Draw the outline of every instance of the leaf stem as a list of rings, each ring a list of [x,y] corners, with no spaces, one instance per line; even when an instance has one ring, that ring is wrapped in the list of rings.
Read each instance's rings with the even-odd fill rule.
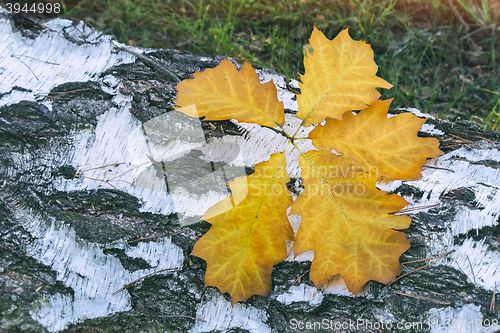
[[[300,130],[303,127],[304,121],[303,119],[300,124],[293,135],[292,134],[291,140],[293,141]]]
[[[280,129],[272,128],[273,127],[263,126],[263,127],[267,128],[283,136],[289,140],[293,142],[294,138],[289,135],[288,134],[281,125],[277,124]]]

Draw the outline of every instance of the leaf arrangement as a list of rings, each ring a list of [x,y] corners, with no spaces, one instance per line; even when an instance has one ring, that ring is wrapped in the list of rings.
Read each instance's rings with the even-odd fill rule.
[[[318,288],[340,274],[350,291],[358,293],[369,280],[388,283],[400,273],[399,257],[411,246],[401,230],[408,228],[411,221],[409,216],[393,214],[409,204],[401,197],[376,188],[377,181],[417,179],[426,160],[441,155],[438,139],[417,137],[418,131],[426,120],[409,113],[388,117],[391,100],[381,100],[377,88],[391,89],[391,84],[376,76],[378,68],[370,45],[351,39],[346,28],[331,41],[314,27],[304,62],[305,74],[300,76],[300,93],[297,97],[300,127],[315,125],[309,136],[317,150],[302,153],[296,143],[300,138],[284,133],[284,106],[277,98],[277,90],[272,81],[262,84],[252,66],[245,63],[239,71],[229,60],[222,61],[217,67],[196,73],[192,79],[181,81],[177,87],[176,110],[206,120],[238,120],[272,128],[286,136],[291,144],[300,151],[299,163],[304,190],[294,202],[286,185],[290,180],[286,170],[286,159],[283,153],[273,154],[268,161],[256,164],[254,174],[229,181],[231,196],[217,203],[206,212],[203,218],[211,224],[210,230],[196,242],[192,254],[207,261],[206,284],[230,294],[233,302],[244,301],[253,295],[267,295],[271,289],[272,267],[287,258],[286,243],[293,240],[295,255],[312,250],[314,254],[309,277]],[[289,222],[286,210],[291,207],[289,215],[301,215],[301,224],[295,237]]]

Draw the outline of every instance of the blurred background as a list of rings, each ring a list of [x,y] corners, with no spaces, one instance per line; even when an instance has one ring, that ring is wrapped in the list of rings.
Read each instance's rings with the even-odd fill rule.
[[[303,69],[302,60],[304,48],[314,24],[331,39],[344,27],[349,27],[353,38],[366,40],[373,46],[382,77],[394,84],[394,88],[384,93],[386,97],[395,97],[394,107],[417,107],[423,111],[443,118],[454,119],[458,117],[469,119],[486,128],[500,130],[500,93],[498,67],[500,52],[499,44],[500,0],[342,0],[316,1],[310,0],[268,1],[234,0],[211,1],[165,0],[66,0],[63,7],[65,17],[75,20],[83,20],[104,32],[115,35],[120,41],[133,45],[158,48],[175,48],[201,55],[222,55],[248,61],[258,67],[270,68],[290,78],[296,78]]]

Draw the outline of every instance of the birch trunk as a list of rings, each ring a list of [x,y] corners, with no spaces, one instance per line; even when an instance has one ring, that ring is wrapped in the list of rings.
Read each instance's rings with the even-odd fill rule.
[[[244,174],[253,164],[268,159],[271,153],[286,149],[284,139],[272,131],[253,125],[224,121],[205,125],[181,118],[170,118],[176,85],[168,71],[183,79],[200,69],[215,66],[220,59],[195,56],[172,50],[147,50],[135,48],[127,52],[109,36],[105,36],[83,24],[57,19],[33,27],[21,26],[0,11],[0,253],[0,331],[74,332],[210,332],[214,331],[299,332],[313,324],[317,331],[341,327],[340,331],[379,331],[380,326],[398,328],[398,323],[414,323],[411,332],[496,332],[499,316],[494,304],[500,273],[499,209],[500,205],[500,134],[483,131],[467,121],[445,122],[430,116],[420,135],[437,135],[446,154],[428,163],[419,181],[387,183],[383,188],[401,194],[411,203],[412,227],[406,232],[413,245],[401,261],[428,260],[402,265],[407,274],[388,287],[371,282],[361,295],[351,295],[340,280],[318,291],[307,278],[310,256],[294,259],[293,255],[273,271],[273,291],[269,297],[252,297],[248,302],[234,305],[215,289],[203,287],[204,261],[188,256],[195,241],[209,228],[200,218],[206,208],[227,194],[222,178],[206,178],[214,168],[234,176]],[[296,109],[295,96],[285,88],[285,78],[267,71],[260,71],[261,80],[274,80],[287,109],[289,128],[297,126],[292,117]],[[297,180],[301,171],[290,161],[289,174]],[[174,128],[190,128],[186,138],[181,138]],[[185,166],[197,166],[195,178]],[[415,109],[407,110],[425,116]]]

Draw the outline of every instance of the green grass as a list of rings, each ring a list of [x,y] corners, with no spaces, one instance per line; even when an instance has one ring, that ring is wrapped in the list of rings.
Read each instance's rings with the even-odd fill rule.
[[[497,40],[500,7],[492,0],[382,0],[278,1],[226,0],[221,1],[109,0],[81,0],[75,7],[67,0],[67,17],[84,20],[102,30],[115,35],[122,41],[145,47],[176,48],[203,55],[224,55],[251,62],[255,66],[270,68],[291,78],[295,78],[303,71],[302,60],[304,47],[314,24],[331,38],[344,27],[349,27],[353,37],[368,41],[374,48],[381,75],[395,86],[383,97],[395,97],[395,107],[415,106],[426,112],[446,118],[468,118],[486,127],[500,129],[500,97],[497,67],[499,46]]]

